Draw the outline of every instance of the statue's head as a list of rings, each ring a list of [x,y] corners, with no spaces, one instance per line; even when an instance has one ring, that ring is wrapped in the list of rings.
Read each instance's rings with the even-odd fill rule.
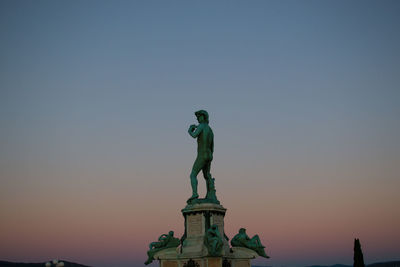
[[[239,231],[239,233],[245,233],[246,231],[246,229],[244,228],[240,228]]]
[[[196,111],[195,114],[198,120],[199,120],[199,117],[202,116],[203,116],[204,120],[204,122],[209,123],[209,116],[207,111],[203,110],[198,110],[200,111]]]
[[[169,235],[172,236],[174,235],[174,232],[173,231],[169,231]]]

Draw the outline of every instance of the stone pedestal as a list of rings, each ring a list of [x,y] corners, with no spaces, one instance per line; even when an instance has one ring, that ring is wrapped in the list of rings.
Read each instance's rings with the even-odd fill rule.
[[[188,257],[179,252],[179,248],[171,248],[159,252],[155,254],[155,258],[158,259],[160,263],[160,267],[251,267],[251,260],[258,256],[254,251],[244,248],[234,248],[226,255],[219,257],[209,257],[205,256],[197,257]],[[194,265],[189,264],[191,260]]]
[[[185,231],[179,247],[165,249],[155,254],[154,258],[159,260],[161,267],[251,267],[250,260],[258,257],[257,253],[249,249],[241,247],[234,247],[230,248],[227,236],[224,231],[224,218],[226,210],[222,205],[211,203],[200,203],[186,206],[182,211],[185,221]],[[207,247],[204,244],[204,240],[207,230],[214,224],[216,224],[223,240],[223,249],[221,255],[217,257],[210,257]]]
[[[218,204],[208,203],[203,203],[201,204],[195,204],[186,206],[182,211],[182,213],[185,219],[185,232],[183,237],[182,250],[181,248],[182,256],[189,257],[203,257],[208,255],[208,251],[204,244],[204,239],[206,232],[213,223],[217,225],[223,240],[223,250],[222,255],[229,253],[229,245],[224,230],[224,218],[226,211],[224,207]]]

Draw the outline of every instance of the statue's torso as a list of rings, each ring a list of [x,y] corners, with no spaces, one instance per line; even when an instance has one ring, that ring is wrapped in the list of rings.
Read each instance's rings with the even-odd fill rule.
[[[211,128],[210,128],[208,124],[204,123],[203,128],[197,139],[198,147],[198,157],[202,157],[206,160],[210,160],[211,162],[213,155],[213,132]]]

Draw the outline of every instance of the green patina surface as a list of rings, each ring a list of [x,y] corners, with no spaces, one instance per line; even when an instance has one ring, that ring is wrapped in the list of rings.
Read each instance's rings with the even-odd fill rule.
[[[147,253],[148,257],[147,262],[146,260],[145,265],[147,265],[151,263],[154,259],[154,257],[155,253],[164,249],[175,247],[179,246],[180,242],[180,240],[179,239],[174,237],[174,233],[175,232],[171,231],[167,234],[164,234],[160,236],[156,242],[151,242],[149,245],[149,249]]]
[[[190,136],[197,139],[197,156],[192,168],[190,176],[192,191],[192,195],[187,201],[188,204],[205,203],[214,203],[219,204],[219,201],[217,200],[215,186],[215,179],[211,175],[210,171],[211,167],[211,163],[213,159],[214,145],[214,137],[213,132],[209,124],[209,116],[206,110],[200,110],[195,112],[195,114],[199,123],[197,126],[193,124],[189,126],[188,132]],[[197,190],[198,184],[197,175],[202,170],[204,178],[206,182],[207,193],[205,199],[199,199],[198,191]]]
[[[204,243],[208,250],[208,254],[211,256],[221,256],[223,247],[223,241],[221,237],[220,233],[218,229],[218,226],[214,224],[208,229],[204,238]]]
[[[242,227],[239,231],[239,233],[232,238],[231,243],[232,247],[243,247],[248,248],[254,251],[260,256],[267,258],[269,258],[265,252],[264,248],[266,247],[262,245],[262,244],[258,235],[256,235],[251,238],[246,234],[246,229]]]

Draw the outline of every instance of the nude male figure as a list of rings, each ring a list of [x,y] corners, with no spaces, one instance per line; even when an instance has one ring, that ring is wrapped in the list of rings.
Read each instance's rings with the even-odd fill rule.
[[[259,255],[266,258],[270,258],[265,252],[265,246],[263,246],[258,235],[256,235],[251,238],[247,235],[246,230],[245,228],[240,228],[239,233],[233,237],[231,241],[231,245],[234,247],[245,247],[254,250]]]
[[[209,117],[207,111],[203,110],[198,110],[200,111],[194,112],[200,125],[190,125],[188,132],[193,138],[197,138],[198,147],[197,150],[197,157],[193,165],[192,170],[190,176],[192,191],[192,195],[187,202],[189,202],[199,197],[197,190],[198,181],[197,176],[200,171],[202,171],[207,185],[207,198],[215,196],[214,180],[212,177],[210,172],[211,162],[213,158],[214,144],[213,137],[213,132],[209,125]]]

